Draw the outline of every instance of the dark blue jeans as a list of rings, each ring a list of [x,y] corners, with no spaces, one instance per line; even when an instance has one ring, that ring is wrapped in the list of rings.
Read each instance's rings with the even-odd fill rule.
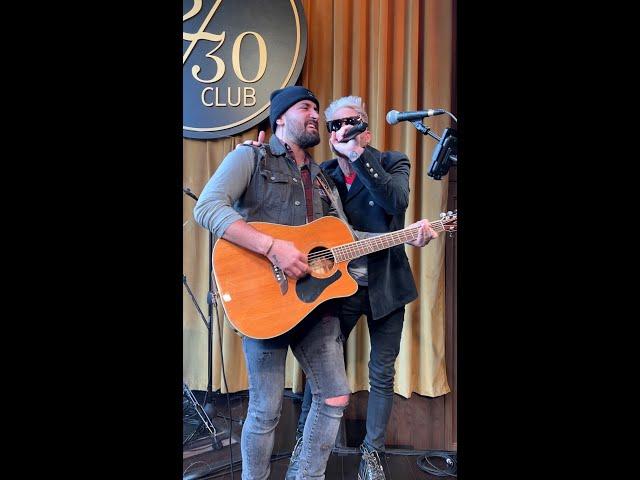
[[[304,427],[303,447],[300,453],[300,470],[297,479],[324,479],[327,462],[336,438],[344,408],[327,405],[325,399],[351,394],[344,367],[343,344],[344,338],[341,333],[338,317],[325,313],[320,306],[318,311],[311,314],[290,332],[272,339],[260,340],[244,337],[243,344],[249,378],[249,403],[246,421],[243,426],[241,440],[242,480],[266,480],[270,473],[270,458],[274,444],[275,430],[281,414],[285,377],[285,361],[289,346],[302,367],[309,383],[306,388],[313,396]]]
[[[371,345],[370,358],[368,362],[370,390],[367,408],[366,433],[364,444],[370,449],[384,451],[385,434],[393,403],[395,367],[395,361],[398,355],[404,319],[404,307],[396,310],[388,315],[377,320],[372,320],[368,291],[367,287],[359,286],[358,291],[352,296],[342,300],[340,310],[340,324],[342,333],[346,339],[356,324],[361,315],[366,315]],[[306,419],[312,403],[311,393],[308,382],[305,386],[304,397],[296,434],[301,435],[304,431]]]

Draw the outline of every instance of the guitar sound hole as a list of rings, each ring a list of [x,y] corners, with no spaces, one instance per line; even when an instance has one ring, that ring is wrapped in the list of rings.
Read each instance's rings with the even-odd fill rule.
[[[330,250],[329,250],[324,247],[320,246],[310,250],[308,257],[309,261],[308,262],[311,270],[311,274],[315,276],[320,276],[320,277],[328,275],[332,272],[335,264],[335,260]]]

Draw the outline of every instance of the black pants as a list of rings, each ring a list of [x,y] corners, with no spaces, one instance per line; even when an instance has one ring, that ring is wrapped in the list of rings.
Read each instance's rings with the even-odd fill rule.
[[[395,372],[395,362],[398,355],[404,319],[404,306],[377,320],[372,320],[371,315],[368,287],[359,286],[357,292],[352,296],[342,300],[339,313],[341,330],[346,340],[362,315],[366,315],[371,346],[370,357],[368,362],[370,391],[367,408],[366,435],[364,443],[370,450],[384,451],[385,435],[387,425],[393,403],[393,388]],[[311,394],[309,386],[305,385],[304,399],[298,424],[298,435],[302,433],[311,402]]]

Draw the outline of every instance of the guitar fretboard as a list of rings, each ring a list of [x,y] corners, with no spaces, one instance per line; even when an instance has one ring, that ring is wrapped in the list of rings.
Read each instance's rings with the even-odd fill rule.
[[[336,262],[348,261],[374,252],[389,248],[418,238],[419,227],[410,227],[396,231],[338,246],[330,249]],[[444,220],[439,220],[430,222],[433,229],[437,232],[445,231]]]

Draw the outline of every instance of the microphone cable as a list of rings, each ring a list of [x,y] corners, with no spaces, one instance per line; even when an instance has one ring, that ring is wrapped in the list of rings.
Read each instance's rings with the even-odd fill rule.
[[[229,465],[227,464],[216,466],[207,465],[206,467],[199,470],[195,470],[188,472],[189,469],[196,464],[205,462],[196,461],[183,471],[183,480],[210,479],[227,476],[228,474]],[[291,452],[286,452],[284,453],[276,453],[271,455],[270,462],[274,462],[291,457]],[[237,460],[231,467],[232,472],[241,472],[242,460]]]
[[[448,476],[457,477],[457,452],[440,450],[418,450],[402,449],[386,448],[384,454],[387,455],[412,456],[419,456],[416,462],[419,469],[432,475],[441,477]],[[332,453],[339,455],[361,455],[360,448],[350,447],[339,447],[333,446]],[[435,458],[442,459],[445,466],[441,469],[430,460]]]
[[[447,114],[457,123],[457,118],[450,112],[444,109],[440,109],[442,110]]]
[[[438,115],[445,113],[448,115],[457,123],[457,119],[452,113],[445,109],[439,108],[440,109],[435,109],[438,113]]]
[[[417,465],[420,470],[435,476],[441,477],[448,476],[457,477],[457,455],[455,452],[436,450],[432,450],[417,459]],[[441,468],[433,464],[431,459],[436,458],[444,460],[444,468]]]

